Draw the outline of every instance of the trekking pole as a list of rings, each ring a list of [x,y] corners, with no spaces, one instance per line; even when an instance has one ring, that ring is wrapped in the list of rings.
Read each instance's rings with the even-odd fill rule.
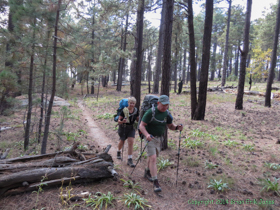
[[[147,141],[143,150],[140,155],[140,156],[137,161],[135,166],[130,175],[132,175],[132,174],[134,171],[136,167],[144,152],[149,142],[150,141]]]
[[[179,141],[178,154],[177,170],[176,179],[176,187],[177,187],[178,173],[179,167],[180,153],[180,149],[181,135],[181,131],[180,129]]]

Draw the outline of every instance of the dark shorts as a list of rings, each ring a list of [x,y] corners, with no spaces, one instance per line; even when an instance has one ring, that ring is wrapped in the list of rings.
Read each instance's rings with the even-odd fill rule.
[[[124,141],[125,140],[129,137],[131,137],[135,138],[135,130],[133,126],[134,125],[128,125],[122,126],[124,125],[119,125],[118,133],[120,138],[120,139]]]

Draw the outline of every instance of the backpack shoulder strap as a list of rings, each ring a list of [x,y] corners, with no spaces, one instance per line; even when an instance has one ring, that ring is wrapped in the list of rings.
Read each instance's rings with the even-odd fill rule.
[[[152,122],[155,118],[155,107],[153,103],[151,108],[152,112],[152,117],[150,121],[148,122]]]

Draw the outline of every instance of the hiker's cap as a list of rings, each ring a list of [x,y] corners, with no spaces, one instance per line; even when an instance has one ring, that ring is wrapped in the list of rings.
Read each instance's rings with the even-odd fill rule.
[[[170,104],[169,99],[170,98],[166,95],[161,95],[159,98],[158,102],[162,103],[163,105]]]

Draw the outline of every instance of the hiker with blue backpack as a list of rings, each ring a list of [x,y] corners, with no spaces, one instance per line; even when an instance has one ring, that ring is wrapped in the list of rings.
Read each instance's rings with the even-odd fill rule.
[[[128,159],[127,164],[131,167],[136,167],[133,163],[132,156],[133,150],[133,146],[135,135],[135,130],[134,123],[139,120],[139,114],[138,110],[135,106],[137,100],[133,97],[129,97],[129,98],[125,100],[121,100],[120,105],[120,113],[118,117],[116,118],[119,126],[118,132],[120,139],[118,146],[117,157],[117,159],[122,159],[121,156],[121,150],[123,147],[125,141],[127,138],[128,146]],[[127,105],[126,103],[127,100]]]
[[[148,166],[145,170],[144,177],[153,183],[154,188],[154,192],[161,192],[161,188],[158,181],[157,174],[157,168],[156,161],[160,151],[161,151],[161,147],[166,126],[171,130],[178,130],[183,131],[183,125],[175,125],[173,122],[173,118],[169,112],[168,107],[170,103],[168,95],[161,95],[158,99],[156,108],[155,106],[147,110],[141,119],[140,126],[139,124],[139,129],[147,142],[147,147],[148,162]]]

